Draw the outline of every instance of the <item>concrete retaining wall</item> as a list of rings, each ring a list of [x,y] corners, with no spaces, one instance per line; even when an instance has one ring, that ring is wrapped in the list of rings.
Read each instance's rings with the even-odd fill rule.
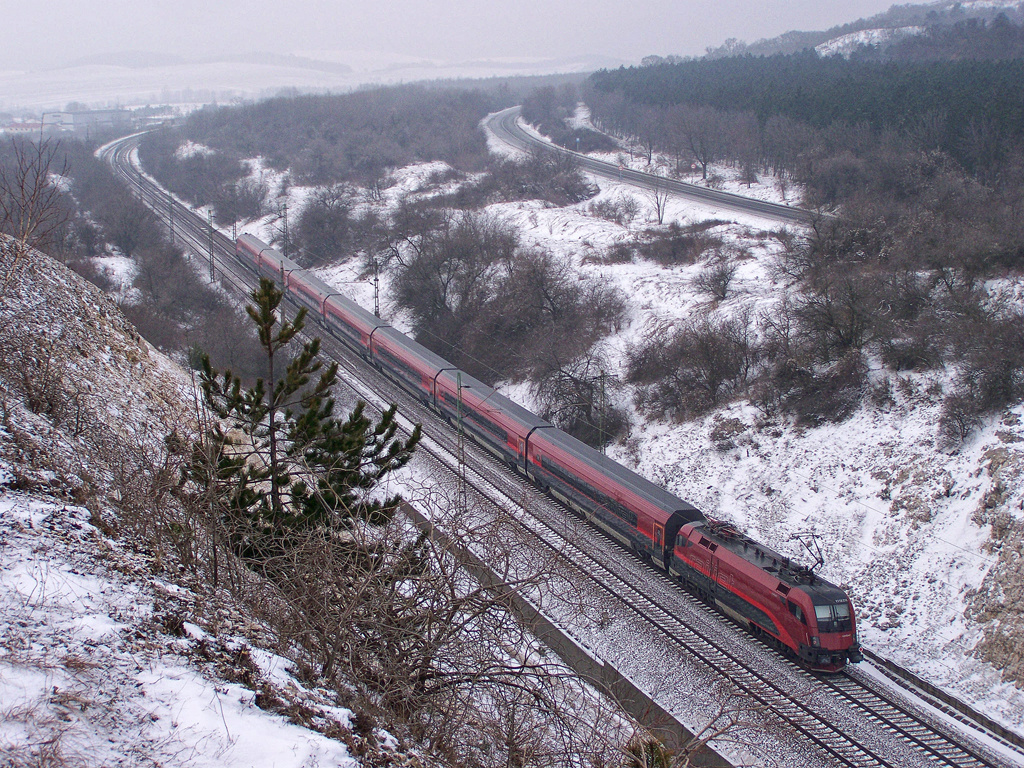
[[[562,661],[578,675],[617,702],[624,711],[656,735],[669,747],[680,747],[693,736],[679,721],[625,675],[594,655],[523,596],[513,592],[510,596],[511,607],[523,624],[542,642],[559,656]],[[497,587],[501,586],[494,575],[479,558],[435,529],[427,518],[410,505],[403,503],[403,512],[418,526],[463,556],[467,567],[482,584]],[[732,764],[708,747],[692,759],[691,765],[709,768],[731,768]]]

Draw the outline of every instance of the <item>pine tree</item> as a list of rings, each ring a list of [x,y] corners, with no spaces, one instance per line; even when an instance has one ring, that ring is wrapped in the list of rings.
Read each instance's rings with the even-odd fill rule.
[[[360,520],[375,526],[388,521],[398,508],[400,496],[373,500],[371,493],[385,476],[407,464],[421,436],[418,424],[405,442],[397,438],[396,405],[386,410],[376,425],[365,414],[365,404],[360,401],[346,419],[337,419],[332,391],[337,381],[337,363],[326,365],[319,359],[320,339],[305,342],[298,353],[289,359],[285,350],[303,330],[306,310],[301,308],[292,321],[278,319],[283,294],[272,281],[262,278],[246,310],[255,324],[266,361],[266,379],[259,378],[252,387],[243,389],[241,379],[230,371],[215,372],[207,355],[201,357],[200,380],[205,401],[220,421],[209,428],[204,447],[196,452],[189,471],[192,481],[214,485],[219,513],[235,551],[251,563],[267,564],[286,553],[299,537],[315,531],[338,532]]]

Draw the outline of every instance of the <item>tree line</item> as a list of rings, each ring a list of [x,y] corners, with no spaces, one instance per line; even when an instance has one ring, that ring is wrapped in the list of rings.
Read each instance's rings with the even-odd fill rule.
[[[837,124],[863,126],[877,134],[888,131],[906,135],[920,129],[923,118],[931,122],[935,147],[973,171],[992,170],[1006,150],[1019,146],[1024,134],[1024,95],[1018,85],[1024,72],[1024,59],[995,60],[875,61],[860,58],[820,57],[813,51],[760,58],[745,56],[597,72],[587,82],[586,100],[603,124],[618,132],[629,129],[629,112],[666,111],[685,105],[690,111],[704,109],[749,116],[757,133],[767,132],[770,121],[779,120],[821,130]],[[979,132],[985,141],[1004,149],[994,155],[978,150]],[[641,115],[634,121],[641,132],[647,128]]]

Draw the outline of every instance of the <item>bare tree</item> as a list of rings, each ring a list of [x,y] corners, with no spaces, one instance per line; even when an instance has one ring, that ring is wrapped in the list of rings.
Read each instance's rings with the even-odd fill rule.
[[[0,162],[0,233],[9,236],[0,241],[0,258],[3,262],[0,274],[0,296],[4,295],[11,281],[32,249],[45,247],[53,233],[68,221],[69,210],[61,204],[61,190],[52,180],[53,175],[64,176],[67,171],[66,161],[57,167],[59,145],[44,141],[37,143],[12,140],[10,163]]]
[[[681,115],[681,127],[693,158],[701,167],[703,181],[708,180],[708,166],[722,155],[726,138],[723,133],[723,120],[717,111],[708,107],[698,107],[684,111]]]
[[[584,355],[567,360],[560,357],[561,347],[547,350],[543,364],[534,380],[533,390],[540,405],[540,415],[565,431],[592,446],[603,448],[624,431],[627,425],[627,418],[624,412],[614,407],[609,401],[611,394],[620,387],[618,378],[605,372],[609,366],[602,356],[592,348]]]
[[[654,208],[657,225],[663,225],[667,209],[667,205],[670,195],[668,188],[663,182],[656,182],[654,186],[645,190],[647,200]]]

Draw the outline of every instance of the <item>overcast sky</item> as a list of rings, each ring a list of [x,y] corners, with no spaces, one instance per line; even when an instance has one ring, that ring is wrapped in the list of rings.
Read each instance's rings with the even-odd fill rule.
[[[370,50],[450,61],[517,56],[551,58],[587,54],[635,61],[647,54],[697,54],[732,37],[750,41],[792,30],[823,29],[888,9],[891,0],[504,0],[187,0],[0,0],[4,30],[0,32],[0,66],[9,69],[59,65],[80,57],[128,50],[177,54],[190,58],[218,54],[273,50],[284,54],[319,50]]]

